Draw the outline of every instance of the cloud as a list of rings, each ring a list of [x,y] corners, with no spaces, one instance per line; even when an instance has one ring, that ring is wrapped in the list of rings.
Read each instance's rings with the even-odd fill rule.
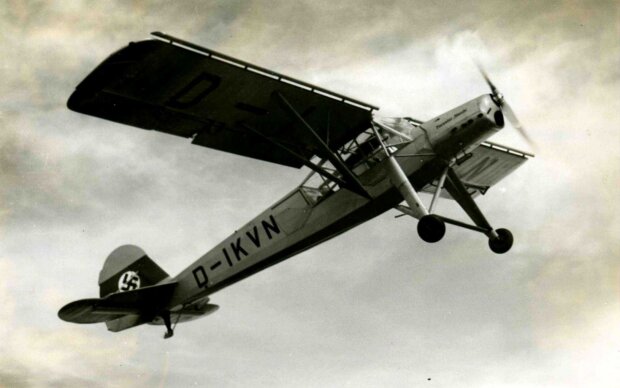
[[[138,351],[136,336],[126,336],[120,341],[111,341],[88,328],[70,327],[47,329],[36,325],[36,322],[25,322],[15,317],[15,303],[28,304],[33,303],[41,307],[37,300],[30,299],[19,293],[16,279],[20,279],[18,270],[11,260],[4,258],[0,260],[0,296],[3,339],[1,346],[0,367],[0,385],[13,387],[32,386],[100,386],[140,384],[148,382],[151,377],[143,367],[132,365],[131,359]],[[106,375],[105,381],[99,377]],[[143,376],[142,380],[135,376]]]

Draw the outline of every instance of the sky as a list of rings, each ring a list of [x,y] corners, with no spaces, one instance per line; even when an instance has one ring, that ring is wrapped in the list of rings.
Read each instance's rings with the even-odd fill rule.
[[[0,387],[84,386],[353,387],[497,387],[614,387],[620,379],[620,9],[614,1],[254,1],[0,1],[0,302]],[[129,243],[140,246],[173,276],[298,184],[307,172],[190,145],[189,140],[140,130],[70,112],[64,104],[76,85],[109,54],[132,41],[148,39],[150,31],[161,31],[381,107],[379,114],[427,120],[488,91],[472,59],[481,61],[536,143],[536,157],[476,200],[493,226],[511,228],[516,240],[512,251],[502,256],[491,254],[484,236],[450,226],[442,242],[430,245],[417,238],[415,221],[391,211],[338,237],[211,296],[221,309],[211,316],[177,327],[174,339],[164,341],[162,326],[143,326],[119,333],[107,332],[104,325],[72,325],[57,318],[57,310],[69,301],[98,296],[97,277],[106,256],[117,246]],[[528,151],[528,145],[508,126],[492,140]],[[455,204],[443,200],[437,210],[451,217],[465,217]]]

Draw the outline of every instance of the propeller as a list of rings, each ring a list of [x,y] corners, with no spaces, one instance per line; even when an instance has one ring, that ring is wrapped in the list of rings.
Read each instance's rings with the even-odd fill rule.
[[[536,148],[534,143],[530,137],[525,130],[523,126],[516,116],[514,112],[510,106],[505,99],[503,95],[492,82],[484,69],[479,62],[475,62],[481,74],[490,88],[491,90],[494,101],[496,102],[504,114],[504,115],[511,124],[519,133],[524,139],[532,148]]]

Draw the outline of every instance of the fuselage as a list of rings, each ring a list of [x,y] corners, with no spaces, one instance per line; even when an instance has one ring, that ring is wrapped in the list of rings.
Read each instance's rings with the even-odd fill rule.
[[[192,303],[264,269],[280,262],[344,232],[395,207],[402,201],[402,196],[390,181],[386,156],[377,150],[368,157],[349,166],[370,195],[370,199],[343,188],[311,187],[301,184],[256,217],[241,227],[174,278],[178,283],[168,308],[183,304]],[[503,117],[500,109],[490,95],[483,95],[419,125],[405,124],[395,129],[413,140],[404,142],[397,135],[389,138],[396,150],[394,155],[415,189],[420,190],[438,177],[447,162],[464,154],[503,127]]]

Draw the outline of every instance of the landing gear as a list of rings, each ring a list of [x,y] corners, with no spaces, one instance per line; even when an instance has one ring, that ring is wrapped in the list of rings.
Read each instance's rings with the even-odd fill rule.
[[[494,230],[478,207],[468,190],[453,169],[448,167],[441,176],[428,212],[420,202],[416,201],[417,197],[409,198],[408,203],[420,204],[418,210],[425,214],[421,215],[419,211],[414,211],[409,207],[399,205],[395,208],[413,217],[419,219],[417,230],[421,239],[427,242],[432,243],[440,241],[444,236],[446,223],[472,230],[485,234],[489,238],[488,243],[490,248],[494,253],[501,254],[508,252],[511,248],[513,244],[513,238],[511,232],[506,229],[500,229]],[[432,209],[445,183],[445,190],[454,198],[473,222],[473,225],[468,223],[452,219],[432,213]],[[407,187],[403,185],[399,188]],[[413,191],[413,187],[411,189],[407,191]],[[403,197],[407,198],[403,192]]]
[[[452,167],[453,163],[459,163],[455,160],[445,163],[443,172],[439,178],[433,198],[428,209],[423,204],[418,194],[394,156],[389,152],[373,122],[372,128],[387,157],[387,170],[392,184],[400,193],[408,206],[397,205],[396,208],[406,214],[418,219],[417,231],[421,239],[432,244],[442,239],[446,232],[445,224],[447,223],[483,233],[489,238],[489,246],[492,251],[498,254],[506,253],[512,247],[513,241],[512,234],[506,229],[493,229],[473,199],[468,187],[474,187],[483,194],[489,187],[478,186],[464,183]],[[450,195],[461,207],[473,222],[474,225],[438,215],[433,213],[433,207],[439,198],[444,186],[447,191]]]
[[[167,311],[162,314],[162,317],[167,330],[165,334],[164,335],[164,339],[166,339],[171,338],[174,334],[171,324],[170,313],[171,312]]]
[[[440,241],[445,234],[446,229],[445,224],[441,219],[436,216],[432,215],[424,215],[419,221],[417,226],[417,230],[420,237],[423,240],[430,243],[434,243]]]
[[[493,236],[489,237],[489,241],[488,242],[490,249],[494,252],[498,254],[502,254],[508,251],[512,247],[513,241],[513,237],[511,232],[506,229],[500,228],[495,231],[497,236]]]

